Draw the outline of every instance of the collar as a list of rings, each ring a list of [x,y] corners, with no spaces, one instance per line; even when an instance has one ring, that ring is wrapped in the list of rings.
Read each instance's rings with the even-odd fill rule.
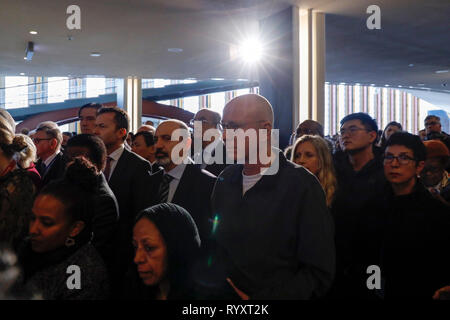
[[[175,179],[178,180],[180,180],[184,172],[187,165],[183,163],[174,168],[168,172],[166,173]]]
[[[120,157],[121,157],[123,153],[125,148],[123,144],[119,147],[119,148],[112,152],[108,157],[112,158],[113,160],[118,161]]]
[[[46,167],[48,167],[53,161],[59,153],[59,150],[56,152],[45,160],[46,161],[43,161]]]

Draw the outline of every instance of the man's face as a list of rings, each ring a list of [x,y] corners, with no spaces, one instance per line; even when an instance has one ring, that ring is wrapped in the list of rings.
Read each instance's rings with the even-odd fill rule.
[[[147,146],[145,139],[142,135],[137,135],[131,145],[133,152],[148,160],[151,162],[155,161],[154,160],[155,152],[155,145],[149,146]]]
[[[96,116],[97,110],[94,108],[85,108],[81,111],[79,119],[80,121],[81,133],[86,134],[94,134],[94,131],[96,123]]]
[[[385,134],[385,139],[388,140],[393,133],[401,131],[401,130],[398,126],[392,125],[391,125],[386,129]]]
[[[222,121],[224,125],[223,136],[224,143],[225,141],[227,156],[231,159],[243,161],[241,160],[249,161],[254,156],[258,156],[259,150],[259,136],[260,134],[259,129],[268,129],[265,136],[261,138],[261,142],[270,140],[271,128],[264,127],[264,123],[267,122],[267,119],[262,119],[261,115],[259,119],[257,114],[253,114],[249,112],[245,113],[242,112],[242,108],[235,102],[234,104],[228,105],[224,108]],[[235,135],[234,138],[234,145],[231,144],[231,141],[227,141],[227,128],[231,131],[241,129],[246,133],[245,139],[244,154],[238,154],[238,144],[241,143]],[[252,132],[256,133],[256,140],[252,141],[249,137]],[[256,152],[256,155],[252,154]]]
[[[435,133],[440,133],[441,131],[441,126],[440,121],[439,121],[435,118],[431,118],[427,120],[426,119],[425,124],[426,134]]]
[[[361,150],[365,149],[371,146],[377,135],[376,131],[370,131],[366,129],[363,125],[360,120],[356,119],[354,120],[350,120],[344,123],[341,128],[340,143],[342,149],[347,152],[357,152]]]
[[[62,137],[63,137],[62,146],[66,146],[67,142],[70,138],[68,135],[63,134]]]
[[[57,141],[55,138],[52,138],[48,136],[45,132],[46,131],[37,131],[34,135],[33,141],[36,147],[37,156],[43,160],[45,160],[50,156],[56,151]]]
[[[116,123],[114,119],[115,114],[111,112],[107,112],[109,113],[104,113],[97,116],[95,123],[95,127],[94,134],[100,137],[103,141],[106,147],[108,148],[115,145],[119,145],[123,143],[123,137],[127,134],[125,129],[117,129]]]
[[[159,125],[156,130],[155,137],[155,157],[157,162],[161,165],[166,168],[174,166],[175,159],[173,159],[172,150],[182,141],[171,141],[172,134],[175,130],[180,129],[179,124],[172,122],[166,122]],[[179,153],[177,156],[181,158],[185,158],[186,154]],[[188,143],[184,142],[185,143],[183,147],[187,149]]]
[[[202,125],[201,132],[197,132],[197,130],[195,130],[195,125],[194,128],[194,138],[197,139],[202,139],[202,144],[203,148],[204,148],[213,141],[203,141],[203,137],[204,137],[206,131],[210,129],[216,129],[217,127],[217,123],[215,123],[213,116],[211,113],[201,110],[194,116],[194,121],[200,121]]]
[[[442,181],[445,169],[441,162],[442,161],[438,158],[431,158],[426,160],[424,169],[423,170],[421,174],[421,179],[425,186],[430,187],[436,186],[438,184]]]

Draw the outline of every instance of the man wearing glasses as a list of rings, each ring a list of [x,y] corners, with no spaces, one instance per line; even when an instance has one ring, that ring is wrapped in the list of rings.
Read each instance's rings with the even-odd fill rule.
[[[193,160],[199,167],[217,176],[221,173],[223,169],[227,166],[225,146],[221,138],[221,115],[218,113],[209,109],[202,109],[196,113],[190,123],[190,127],[193,128],[194,142],[192,146],[193,148]],[[208,130],[217,132],[218,138],[213,136],[210,141],[205,135]],[[199,141],[201,141],[201,150],[196,150],[196,144],[200,145]]]
[[[450,136],[446,133],[442,131],[440,117],[434,115],[430,115],[425,118],[424,123],[425,124],[426,136],[425,141],[434,140],[439,140],[443,142],[449,150],[450,152]]]
[[[355,273],[355,268],[359,263],[359,259],[363,254],[357,250],[353,234],[361,232],[359,225],[365,217],[368,205],[375,199],[382,196],[386,182],[383,171],[383,165],[381,151],[375,144],[378,128],[377,123],[367,113],[355,113],[346,116],[340,122],[340,145],[343,151],[339,151],[334,154],[334,162],[338,185],[335,200],[332,206],[332,212],[335,220],[336,234],[336,246],[337,264],[335,285],[332,292],[332,297],[362,297],[368,293],[365,283],[365,279],[361,279],[361,274]],[[363,276],[366,276],[365,269]]]
[[[42,179],[42,187],[53,180],[59,179],[63,176],[65,169],[65,163],[63,155],[60,151],[63,138],[61,132],[55,123],[47,122],[46,123],[39,125],[33,138],[33,141],[36,147],[37,158],[39,157],[36,167]]]

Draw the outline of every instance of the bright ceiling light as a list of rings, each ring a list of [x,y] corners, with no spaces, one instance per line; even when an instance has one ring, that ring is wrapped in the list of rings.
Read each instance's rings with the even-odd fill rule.
[[[90,56],[95,57],[99,57],[102,55],[98,52],[92,52],[90,55]]]
[[[182,48],[168,48],[168,50],[167,48],[168,52],[176,53],[180,53],[184,51],[183,50]]]
[[[32,30],[28,32],[31,33],[29,34],[35,35],[39,32]]]
[[[22,72],[21,71],[20,75],[23,76],[26,74]]]
[[[261,42],[256,38],[250,38],[242,42],[238,49],[239,56],[244,62],[249,63],[254,63],[259,62],[263,54],[263,48]]]
[[[439,74],[442,73],[446,73],[450,71],[448,70],[437,70],[439,71],[435,71],[435,73]]]

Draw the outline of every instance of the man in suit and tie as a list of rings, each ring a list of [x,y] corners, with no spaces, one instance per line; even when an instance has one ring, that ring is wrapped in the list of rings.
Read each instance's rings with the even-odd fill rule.
[[[221,138],[222,133],[220,129],[221,115],[213,110],[207,109],[202,109],[196,113],[190,124],[194,131],[194,162],[202,169],[204,169],[217,176],[232,162],[227,163],[225,146]],[[209,134],[216,133],[211,138],[207,135],[207,130]]]
[[[202,243],[206,242],[211,229],[210,222],[211,213],[210,206],[210,197],[215,181],[214,175],[196,166],[188,156],[188,152],[191,142],[187,125],[180,121],[172,119],[161,122],[157,128],[155,134],[156,162],[165,169],[157,172],[152,176],[154,181],[153,186],[159,186],[153,190],[156,195],[155,202],[160,203],[165,202],[174,203],[184,208],[190,213],[197,225]],[[172,140],[172,135],[178,128],[184,135],[179,139],[174,137]],[[185,150],[180,156],[179,150]]]
[[[63,155],[60,151],[63,138],[61,132],[55,123],[47,122],[46,123],[39,125],[34,136],[33,141],[36,147],[36,152],[39,159],[36,165],[36,167],[42,179],[42,186],[46,186],[50,181],[62,178],[65,170],[65,163]]]
[[[133,254],[133,250],[131,244],[131,238],[132,226],[137,213],[151,205],[152,196],[149,192],[151,169],[149,162],[136,154],[126,149],[124,145],[128,133],[129,125],[129,118],[127,113],[123,109],[116,107],[103,107],[97,111],[95,132],[94,133],[102,139],[105,145],[107,152],[106,166],[103,172],[118,202],[120,215],[119,222],[119,232],[116,243],[118,247],[116,252],[117,262],[116,278],[113,282],[120,285],[121,278],[127,269],[128,264],[132,262]],[[116,295],[120,289],[117,286],[115,291]]]

